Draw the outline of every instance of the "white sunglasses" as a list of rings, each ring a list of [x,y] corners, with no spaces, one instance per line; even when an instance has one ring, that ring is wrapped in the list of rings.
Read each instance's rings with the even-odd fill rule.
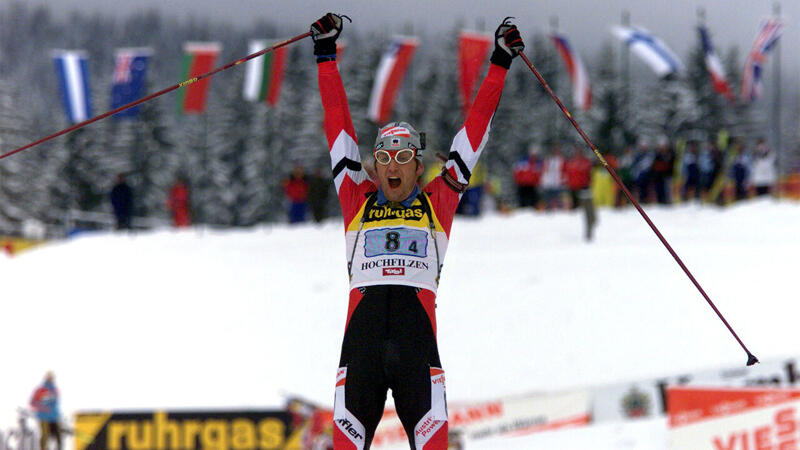
[[[407,148],[394,151],[392,151],[382,149],[375,151],[374,155],[376,162],[382,165],[389,165],[392,159],[392,158],[399,164],[406,164],[415,158],[416,151]]]

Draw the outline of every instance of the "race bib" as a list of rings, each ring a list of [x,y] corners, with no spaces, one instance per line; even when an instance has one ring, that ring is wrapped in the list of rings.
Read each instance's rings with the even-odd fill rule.
[[[364,248],[365,257],[372,257],[384,255],[400,255],[427,258],[428,233],[425,231],[399,227],[397,228],[382,228],[370,230],[365,233]]]

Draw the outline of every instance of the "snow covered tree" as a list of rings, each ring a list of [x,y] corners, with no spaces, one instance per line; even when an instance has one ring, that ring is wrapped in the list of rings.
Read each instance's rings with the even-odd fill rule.
[[[614,51],[612,45],[605,43],[602,48],[596,61],[596,69],[593,73],[592,83],[593,101],[593,107],[588,114],[593,125],[591,138],[594,144],[604,153],[608,152],[619,154],[626,145],[634,144],[636,134],[626,122],[623,112],[623,102],[622,81],[618,73]]]
[[[42,206],[41,197],[42,187],[31,182],[35,179],[36,169],[36,155],[32,154],[19,154],[0,165],[0,234],[20,234],[23,221],[37,216],[37,208]],[[5,153],[26,144],[29,139],[29,132],[26,125],[27,121],[20,114],[16,106],[16,101],[12,84],[3,80],[0,84],[0,153]]]

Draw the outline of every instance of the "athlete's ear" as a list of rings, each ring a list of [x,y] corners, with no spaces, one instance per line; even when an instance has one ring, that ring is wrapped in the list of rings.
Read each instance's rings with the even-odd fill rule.
[[[418,177],[422,176],[422,175],[424,171],[424,166],[421,160],[417,159],[414,160],[417,162],[416,175]]]

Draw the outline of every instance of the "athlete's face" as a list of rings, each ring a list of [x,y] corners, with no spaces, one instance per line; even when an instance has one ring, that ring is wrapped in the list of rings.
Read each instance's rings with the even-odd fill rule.
[[[424,168],[422,162],[415,158],[404,164],[398,164],[393,155],[388,165],[376,163],[375,166],[380,187],[388,201],[401,202],[407,198],[413,190],[418,178],[422,175]]]

